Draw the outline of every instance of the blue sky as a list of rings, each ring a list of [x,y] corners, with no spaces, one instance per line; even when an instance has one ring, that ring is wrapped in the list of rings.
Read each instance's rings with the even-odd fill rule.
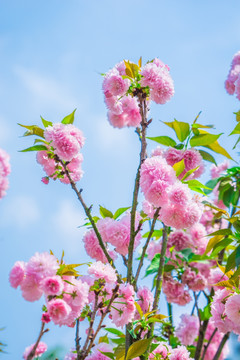
[[[21,297],[20,292],[9,288],[8,273],[15,260],[27,260],[37,251],[47,251],[51,248],[58,256],[64,247],[67,262],[82,261],[85,257],[81,240],[84,230],[76,228],[84,222],[84,214],[70,188],[64,185],[53,182],[46,186],[39,181],[43,175],[42,169],[37,164],[33,153],[22,154],[17,151],[31,145],[31,139],[21,138],[22,130],[16,123],[32,124],[40,122],[40,115],[51,121],[59,121],[76,107],[76,125],[82,129],[87,139],[83,150],[85,175],[80,185],[84,190],[83,195],[89,205],[93,203],[96,213],[99,203],[113,210],[130,204],[132,187],[138,160],[138,139],[132,128],[120,130],[111,128],[107,121],[101,86],[102,79],[99,73],[104,72],[123,59],[135,61],[142,55],[144,62],[157,56],[169,65],[175,85],[175,96],[167,105],[152,107],[151,115],[153,122],[148,135],[171,135],[170,131],[159,120],[172,121],[174,117],[181,121],[191,122],[198,112],[202,110],[201,121],[206,124],[215,123],[217,133],[224,132],[222,142],[230,152],[234,139],[227,137],[234,125],[234,111],[239,110],[239,102],[232,96],[227,95],[223,86],[233,54],[239,50],[240,26],[239,21],[240,1],[183,1],[138,0],[122,1],[90,0],[13,1],[9,0],[0,3],[0,147],[10,152],[12,169],[8,194],[0,203],[1,293],[0,297],[1,313],[1,326],[7,326],[0,338],[8,343],[6,359],[19,359],[25,347],[34,341],[38,333],[41,303],[27,303]],[[52,329],[45,339],[51,347],[60,341],[66,348],[72,346],[73,329]]]

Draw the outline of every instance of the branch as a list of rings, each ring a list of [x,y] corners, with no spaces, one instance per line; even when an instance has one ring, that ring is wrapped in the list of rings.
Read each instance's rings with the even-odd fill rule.
[[[41,324],[41,327],[39,335],[37,340],[35,344],[32,349],[27,358],[27,360],[31,360],[35,358],[35,353],[39,343],[41,339],[44,334],[45,333],[49,331],[49,329],[45,329],[44,331],[45,324],[43,321]]]
[[[204,349],[203,354],[201,360],[204,360],[204,358],[206,354],[208,348],[211,342],[217,331],[217,328],[214,328],[216,329],[212,332],[211,337],[210,337],[208,342],[207,345],[204,345]]]
[[[229,339],[230,333],[228,333],[230,332],[226,333],[223,337],[216,353],[213,359],[214,360],[218,360],[220,356],[224,346],[228,339]]]
[[[79,360],[80,352],[80,344],[79,329],[79,319],[77,319],[76,322],[76,332],[75,341],[75,345],[77,353],[77,360]]]
[[[196,348],[194,360],[198,360],[200,359],[201,351],[202,353],[202,348],[204,340],[205,334],[208,324],[209,320],[204,320],[202,324],[200,324],[198,340]]]
[[[155,225],[159,215],[160,208],[157,208],[156,212],[155,212],[151,226],[150,231],[145,244],[142,250],[142,252],[139,264],[137,270],[136,275],[134,279],[134,283],[135,287],[137,286],[137,282],[140,274],[141,269],[143,265],[144,260],[147,248],[151,239],[152,235],[154,231]]]

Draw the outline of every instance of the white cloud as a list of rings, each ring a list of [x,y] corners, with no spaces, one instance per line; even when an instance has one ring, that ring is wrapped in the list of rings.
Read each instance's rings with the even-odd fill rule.
[[[15,224],[13,225],[19,228],[26,228],[31,224],[35,222],[40,218],[40,214],[38,206],[34,198],[27,196],[23,195],[19,195],[8,201],[4,210],[3,216],[1,218],[1,224],[4,225]]]
[[[16,73],[34,98],[35,101],[39,103],[39,102],[53,105],[59,107],[64,110],[74,109],[78,101],[72,97],[65,86],[54,79],[44,74],[41,74],[31,69],[19,66],[15,66],[15,71]]]

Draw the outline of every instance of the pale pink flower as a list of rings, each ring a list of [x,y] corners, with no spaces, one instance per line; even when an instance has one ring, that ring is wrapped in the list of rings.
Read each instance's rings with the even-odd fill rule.
[[[51,143],[50,144],[54,149],[55,154],[58,155],[61,160],[67,161],[71,161],[77,155],[84,144],[85,139],[81,131],[82,130],[77,129],[74,125],[70,124],[65,125],[60,123],[57,123],[52,126],[48,126],[44,132],[45,140]]]
[[[123,79],[119,72],[115,67],[108,72],[104,78],[103,85],[103,90],[104,92],[108,91],[114,96],[121,96],[125,94],[128,89],[130,85],[130,83],[129,79]]]
[[[228,169],[229,165],[229,161],[225,160],[222,164],[221,162],[217,167],[215,164],[212,165],[210,169],[211,177],[212,179],[220,177],[221,174],[227,169]]]
[[[201,165],[202,161],[202,157],[200,153],[196,149],[192,148],[185,151],[183,155],[185,167],[186,171],[188,171],[197,167]]]
[[[155,156],[159,156],[164,157],[164,149],[159,146],[153,150],[151,154],[151,157]]]
[[[88,267],[88,273],[91,275],[95,275],[93,276],[97,279],[103,279],[108,283],[116,283],[117,279],[116,270],[109,264],[104,264],[100,261],[98,261],[90,265],[89,269]]]
[[[35,351],[35,355],[34,355],[33,359],[40,357],[41,357],[41,355],[47,351],[47,345],[43,342],[39,342],[39,343]],[[23,357],[25,360],[27,359],[32,350],[35,345],[35,343],[26,348],[24,352]]]
[[[180,251],[186,248],[188,248],[192,246],[192,242],[190,236],[187,234],[182,230],[176,230],[172,232],[171,232],[168,238],[168,242],[167,244],[168,248],[172,248],[170,247],[175,246],[175,250],[178,251]]]
[[[188,228],[193,226],[194,224],[198,222],[201,217],[202,213],[202,211],[201,207],[198,203],[194,202],[193,202],[186,206],[184,214],[184,221],[185,225],[184,228]]]
[[[47,306],[48,312],[54,324],[58,325],[62,325],[66,319],[69,315],[71,311],[71,307],[62,299],[53,299],[47,303]]]
[[[110,312],[112,320],[115,325],[119,327],[123,327],[124,326],[133,320],[135,312],[134,297],[134,291],[133,286],[127,283],[128,284],[120,284],[119,289],[119,295],[113,303],[113,307],[111,308],[111,312]]]
[[[71,279],[71,284],[65,283],[64,291],[68,294],[64,294],[64,298],[67,303],[71,306],[74,306],[79,308],[75,310],[81,311],[86,304],[88,303],[88,299],[89,285],[85,282],[84,282],[79,279]]]
[[[146,200],[144,200],[142,204],[142,209],[145,214],[151,218],[155,217],[154,216],[154,212],[155,214],[156,209],[151,203]]]
[[[166,181],[158,180],[157,181],[153,181],[153,182],[147,192],[144,194],[147,201],[148,201],[156,207],[160,207],[164,205],[168,202],[168,195],[167,191],[169,187],[169,185]]]
[[[112,95],[109,91],[104,93],[105,97],[104,99],[107,109],[111,111],[110,112],[116,115],[118,115],[122,114],[123,110],[123,105],[121,99],[115,96],[112,96]]]
[[[10,272],[9,277],[9,281],[11,285],[13,288],[17,288],[22,282],[24,278],[25,272],[25,263],[22,261],[16,261],[14,265]]]
[[[43,293],[40,287],[39,280],[38,281],[34,275],[27,275],[21,283],[20,288],[21,286],[22,295],[25,300],[32,302],[36,301],[40,299]]]
[[[164,156],[168,164],[168,165],[172,166],[176,163],[181,161],[183,158],[183,151],[170,147],[165,151]]]
[[[236,325],[240,325],[240,295],[238,294],[234,294],[234,295],[228,298],[225,305],[225,312],[228,318]]]
[[[181,320],[180,323],[175,332],[176,336],[178,337],[182,344],[186,346],[189,345],[193,345],[195,339],[197,338],[199,329],[199,320],[196,316],[192,316],[187,314],[184,314],[180,316]]]
[[[119,62],[119,63],[115,65],[115,67],[118,71],[121,76],[125,76],[126,74],[126,67],[124,61],[123,61]]]
[[[0,199],[6,195],[6,190],[8,189],[9,183],[7,177],[10,173],[11,169],[9,159],[10,161],[10,156],[4,150],[0,148]]]
[[[140,287],[137,293],[137,297],[138,299],[137,301],[141,308],[144,314],[151,310],[152,305],[154,300],[152,292],[150,291],[148,287],[144,286],[142,287]]]
[[[32,256],[26,266],[26,272],[27,276],[35,277],[36,281],[40,281],[44,278],[46,277],[55,275],[57,270],[59,266],[57,262],[57,260],[54,255],[52,255],[46,252],[42,253],[37,252],[33,257]]]
[[[83,239],[85,249],[87,253],[90,257],[94,259],[102,262],[105,263],[107,262],[107,259],[102,249],[99,244],[99,242],[97,238],[93,229],[92,229],[88,231],[87,231],[84,236]]]
[[[83,171],[81,167],[81,165],[83,161],[83,155],[80,153],[73,158],[67,166],[67,168],[73,181],[75,182],[79,181],[82,177],[84,172]],[[63,178],[59,178],[62,183],[69,184],[70,182],[67,176],[65,174]]]
[[[138,103],[136,99],[130,96],[124,96],[122,99],[122,106],[123,112],[125,115],[125,120],[126,126],[132,126],[136,127],[140,125],[141,119],[141,115],[139,109]]]
[[[154,351],[151,351],[153,352],[149,354],[149,359],[153,359],[157,358],[156,354],[160,354],[160,359],[167,359],[168,355],[172,350],[171,346],[166,343],[162,342],[161,341]]]
[[[210,276],[208,278],[208,285],[210,288],[212,287],[217,290],[218,289],[224,289],[224,287],[218,286],[215,285],[218,283],[218,282],[228,280],[228,277],[224,274],[223,273],[219,268],[215,268],[210,270]]]
[[[121,128],[125,126],[126,126],[126,118],[124,113],[118,114],[113,113],[112,111],[108,111],[108,114],[107,114],[109,122],[112,126],[117,128]]]
[[[170,204],[165,206],[160,210],[160,218],[165,225],[173,227],[177,229],[183,229],[189,227],[192,222],[192,221],[189,220],[186,222],[187,213],[185,208]],[[190,220],[191,218],[189,214]]]
[[[52,177],[53,174],[55,173],[57,164],[56,163],[48,154],[46,150],[45,152],[44,150],[42,151],[38,151],[36,155],[36,159],[39,164],[42,165],[44,170],[49,177]],[[55,177],[55,176],[53,177],[54,179]]]
[[[178,347],[172,350],[171,354],[169,356],[169,360],[192,360],[192,358],[190,358],[190,354],[189,352],[185,346],[179,346],[178,344]]]
[[[44,278],[41,282],[41,288],[43,291],[45,295],[59,295],[62,293],[64,286],[63,282],[60,276],[56,275],[54,276],[52,276]]]
[[[165,72],[163,72],[160,77],[158,77],[150,92],[151,100],[158,104],[164,104],[170,100],[174,94],[174,86],[173,81],[169,74]]]
[[[64,360],[76,360],[77,358],[77,356],[76,349],[72,349],[70,353],[69,351],[69,353],[65,355]]]
[[[103,342],[101,343],[100,343],[93,348],[93,350],[92,354],[87,356],[86,359],[87,360],[109,360],[109,357],[103,354],[104,352],[109,353],[113,353],[113,349],[111,345]]]
[[[214,297],[213,295],[213,300],[211,305],[211,309],[212,319],[214,324],[218,329],[221,333],[226,333],[233,330],[235,326],[235,325],[227,316],[225,312],[225,304],[229,296],[231,296],[231,292],[228,290],[224,289],[222,290],[218,290],[216,291]]]
[[[187,268],[183,274],[182,277],[182,281],[183,283],[188,285],[189,289],[190,289],[194,291],[199,291],[204,290],[207,284],[207,281],[200,272],[198,273],[197,273],[189,268]]]
[[[161,253],[162,243],[158,241],[159,242],[157,242],[153,240],[153,241],[150,242],[146,252],[149,260],[151,261],[156,254],[160,254]]]

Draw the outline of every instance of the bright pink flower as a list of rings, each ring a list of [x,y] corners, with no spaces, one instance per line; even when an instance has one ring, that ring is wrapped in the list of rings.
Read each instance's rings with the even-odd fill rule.
[[[175,182],[170,188],[169,186],[168,193],[169,199],[172,203],[180,206],[184,206],[186,203],[190,201],[192,197],[188,186],[187,185],[180,182]]]
[[[84,282],[79,279],[71,279],[71,284],[65,283],[64,291],[68,294],[64,295],[64,297],[67,303],[71,306],[78,307],[75,310],[81,311],[86,304],[88,303],[88,299],[89,285],[85,282]]]
[[[190,354],[186,347],[184,346],[178,346],[177,348],[173,349],[170,355],[169,356],[169,360],[192,360],[192,358],[190,358]]]
[[[43,293],[40,287],[39,282],[34,275],[27,275],[22,282],[20,286],[21,288],[23,298],[28,301],[32,302],[36,301],[40,299]]]
[[[47,345],[43,342],[39,342],[39,343],[36,349],[35,354],[33,358],[34,359],[40,357],[41,357],[41,355],[47,351]],[[24,359],[27,359],[32,350],[35,345],[35,343],[31,345],[25,349],[23,356]]]
[[[168,302],[173,303],[179,303],[179,301],[182,303],[184,296],[184,285],[179,282],[175,280],[174,281],[171,277],[169,278],[165,278],[163,282],[163,290],[166,296]],[[189,302],[191,300],[190,298]]]
[[[119,327],[123,327],[124,326],[133,320],[136,309],[135,310],[134,299],[134,293],[133,286],[127,283],[128,284],[120,284],[119,291],[119,297],[113,302],[113,306],[111,309],[111,317],[114,324]]]
[[[24,278],[25,272],[25,263],[22,261],[16,261],[14,265],[10,272],[9,277],[9,281],[11,285],[13,288],[17,288],[22,282]]]
[[[108,283],[116,283],[117,279],[116,270],[109,264],[103,264],[102,262],[98,261],[90,265],[89,269],[88,267],[88,273],[91,275],[95,275],[93,276],[97,279],[103,279]]]
[[[198,222],[201,217],[202,213],[202,210],[199,204],[193,202],[186,206],[184,214],[184,221],[185,225],[184,228],[188,228],[193,226],[194,224]]]
[[[193,149],[186,150],[183,155],[185,167],[186,171],[188,171],[197,167],[201,165],[202,161],[202,157],[200,153],[196,149],[192,148]]]
[[[107,262],[107,259],[102,249],[99,244],[99,242],[95,234],[94,230],[90,229],[92,230],[87,231],[84,236],[83,239],[85,249],[87,253],[90,257],[94,259],[102,262],[105,263]]]
[[[52,276],[44,278],[41,282],[41,287],[45,295],[59,295],[62,293],[64,286],[63,282],[60,276],[56,275],[54,276]]]
[[[109,92],[105,92],[104,94],[105,96],[104,100],[107,108],[112,113],[116,115],[121,115],[123,111],[123,108],[121,98],[119,99],[118,97],[114,96],[112,96]]]
[[[194,291],[199,291],[204,290],[207,284],[207,281],[200,272],[198,273],[197,274],[194,270],[190,270],[188,267],[183,274],[182,277],[182,281],[183,283],[188,285],[189,289],[193,290]]]
[[[173,81],[169,74],[163,72],[161,76],[157,80],[152,89],[150,92],[151,100],[158,104],[164,104],[170,100],[174,94],[174,86]]]
[[[100,343],[93,348],[93,350],[92,354],[87,356],[86,359],[87,360],[110,360],[108,359],[110,358],[103,354],[101,354],[105,352],[109,353],[113,353],[113,349],[112,346],[106,343],[102,342],[103,343]]]
[[[46,141],[51,142],[50,144],[54,149],[55,154],[59,156],[60,159],[66,161],[70,161],[76,156],[77,156],[81,148],[83,147],[85,139],[81,131],[82,130],[77,129],[74,125],[70,124],[65,125],[60,123],[57,123],[52,126],[48,126],[45,131],[44,134]]]
[[[27,276],[35,277],[36,281],[40,281],[46,277],[55,275],[57,270],[59,266],[57,262],[57,259],[52,255],[46,252],[42,253],[37,252],[33,257],[32,256],[26,266],[26,272]]]
[[[107,90],[108,91],[114,96],[121,96],[125,94],[128,89],[130,85],[130,83],[129,79],[123,79],[119,72],[115,67],[108,72],[104,78],[103,84],[103,88],[104,94]]]
[[[75,182],[79,181],[82,177],[84,172],[82,170],[81,165],[83,161],[83,155],[80,153],[74,157],[67,166],[67,168],[73,181]],[[59,178],[62,183],[69,184],[70,182],[67,176],[66,174],[63,178]]]
[[[169,184],[165,181],[157,180],[159,181],[153,181],[153,182],[147,192],[145,192],[145,197],[147,201],[148,201],[156,207],[160,207],[164,205],[168,202],[168,195],[167,191],[169,187]]]
[[[49,323],[51,320],[50,316],[48,312],[46,312],[42,314],[41,322],[42,321],[44,323]]]
[[[168,248],[172,248],[170,247],[175,246],[175,250],[178,251],[180,251],[186,248],[188,248],[192,246],[192,242],[190,236],[183,231],[181,230],[177,230],[172,232],[171,232],[168,238],[168,242],[167,244]]]
[[[140,287],[137,293],[137,297],[138,299],[137,301],[141,308],[144,314],[151,310],[152,305],[154,300],[152,292],[145,286],[141,287]]]
[[[51,176],[55,173],[57,164],[55,163],[54,159],[50,158],[48,155],[47,151],[38,151],[36,155],[36,159],[39,164],[42,165],[44,170],[49,177],[53,177]],[[54,176],[53,178],[55,178]]]
[[[58,325],[62,325],[70,313],[71,311],[71,307],[62,299],[52,299],[51,301],[47,303],[47,306],[48,312],[54,324]]]
[[[42,177],[41,181],[45,184],[47,185],[49,182],[49,177]]]
[[[183,151],[170,147],[165,151],[164,156],[168,164],[168,165],[172,166],[176,163],[181,161],[183,158]]]
[[[186,213],[185,208],[180,207],[176,205],[169,204],[161,209],[160,214],[160,218],[165,225],[173,227],[176,229],[182,229],[186,228],[190,226],[189,223],[191,222],[186,223]]]
[[[179,325],[175,332],[176,336],[178,337],[182,344],[186,346],[189,345],[193,345],[195,339],[197,338],[199,329],[199,320],[196,316],[192,316],[187,314],[183,314],[180,318],[181,318],[180,324]]]
[[[125,115],[125,122],[127,126],[131,126],[138,127],[141,121],[141,117],[137,100],[129,95],[130,96],[124,96],[122,99],[122,108],[123,112]]]

